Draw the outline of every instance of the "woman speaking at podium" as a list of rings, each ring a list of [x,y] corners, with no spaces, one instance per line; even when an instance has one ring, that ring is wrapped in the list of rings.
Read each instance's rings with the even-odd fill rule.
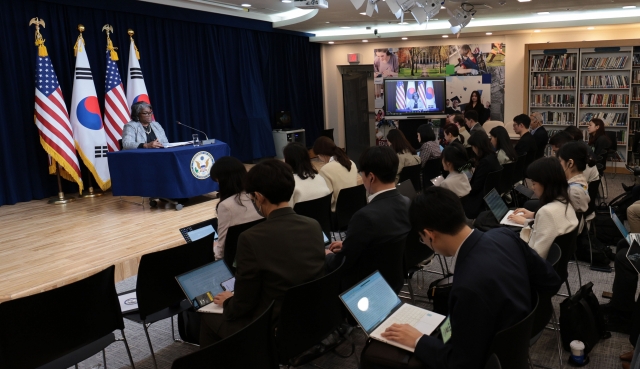
[[[164,144],[169,142],[163,129],[158,122],[153,121],[153,114],[151,105],[143,101],[132,104],[131,111],[131,117],[132,121],[128,122],[123,128],[122,149],[125,150],[143,148],[162,148]]]

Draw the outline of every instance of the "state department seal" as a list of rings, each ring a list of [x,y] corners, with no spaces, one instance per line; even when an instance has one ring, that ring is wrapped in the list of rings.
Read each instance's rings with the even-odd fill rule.
[[[208,152],[204,151],[199,151],[201,152],[196,153],[192,159],[190,167],[192,173],[195,178],[203,180],[210,177],[210,171],[215,161],[212,155]]]

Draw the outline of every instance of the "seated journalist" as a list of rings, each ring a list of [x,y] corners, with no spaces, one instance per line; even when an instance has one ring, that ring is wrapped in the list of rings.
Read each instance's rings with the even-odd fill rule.
[[[413,228],[417,230],[423,242],[437,253],[444,256],[453,256],[452,262],[455,268],[455,278],[449,298],[449,316],[451,327],[451,338],[445,343],[439,338],[424,335],[410,325],[393,323],[382,335],[386,338],[416,349],[414,354],[423,363],[425,368],[482,369],[487,359],[491,343],[496,333],[515,324],[527,316],[533,310],[532,291],[555,294],[562,283],[551,265],[543,259],[512,231],[503,227],[483,232],[469,228],[458,196],[449,190],[436,186],[426,189],[410,206],[410,216]]]
[[[342,259],[346,258],[343,268],[342,289],[346,290],[378,269],[396,293],[401,289],[404,282],[402,271],[404,247],[390,250],[389,246],[405,239],[411,228],[408,213],[410,200],[399,193],[395,187],[395,178],[399,161],[398,156],[392,148],[387,146],[374,146],[365,150],[359,160],[360,175],[368,195],[368,204],[355,213],[349,222],[345,240],[332,242],[328,251],[326,259],[329,270],[333,270],[340,266]]]
[[[312,281],[323,276],[325,271],[324,243],[322,229],[316,220],[296,214],[288,204],[293,193],[295,184],[291,167],[280,160],[270,159],[254,166],[245,177],[245,191],[250,195],[257,210],[267,220],[243,232],[238,239],[236,259],[236,279],[234,292],[222,292],[214,297],[214,303],[224,306],[223,314],[201,313],[200,345],[203,348],[231,335],[241,329],[260,316],[275,299],[272,321],[277,322],[283,296],[289,288]]]
[[[122,149],[126,150],[144,148],[162,148],[164,144],[169,142],[163,129],[158,122],[153,121],[153,113],[151,105],[143,101],[132,104],[131,111],[131,121],[124,125],[122,135]]]

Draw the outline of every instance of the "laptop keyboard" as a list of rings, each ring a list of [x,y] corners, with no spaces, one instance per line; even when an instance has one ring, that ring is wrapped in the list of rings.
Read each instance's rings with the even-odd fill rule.
[[[407,324],[415,326],[416,323],[418,322],[426,315],[427,311],[423,310],[412,305],[405,304],[391,317],[381,324],[376,330],[377,331],[382,332],[392,324]]]

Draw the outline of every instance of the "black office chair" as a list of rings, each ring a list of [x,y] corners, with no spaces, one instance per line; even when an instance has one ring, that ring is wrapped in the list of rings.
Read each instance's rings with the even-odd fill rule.
[[[118,142],[118,146],[120,150],[123,150],[123,146],[122,139],[119,139]]]
[[[501,179],[496,187],[496,189],[501,196],[503,196],[511,191],[515,182],[515,178],[517,167],[517,162],[508,163],[503,165],[503,169]]]
[[[432,182],[430,180],[437,177],[442,174],[442,161],[439,157],[438,159],[432,159],[425,162],[422,168],[422,175],[423,189],[433,186]]]
[[[315,219],[321,226],[323,232],[329,237],[331,236],[331,205],[332,195],[331,193],[323,197],[316,199],[302,202],[294,204],[294,210],[297,214]]]
[[[257,224],[262,222],[266,219],[258,219],[258,220],[229,227],[225,240],[224,249],[224,254],[223,259],[229,270],[234,274],[236,270],[235,265],[234,267],[236,257],[238,240],[241,233]]]
[[[491,172],[487,174],[483,188],[483,197],[487,195],[492,189],[497,188],[500,184],[502,177],[503,172],[503,168],[502,168],[497,171]]]
[[[327,137],[334,141],[334,129],[332,128],[330,129],[326,129],[322,130],[321,136]]]
[[[337,329],[344,321],[341,299],[339,299],[343,260],[342,265],[329,274],[313,281],[290,288],[283,296],[275,339],[280,365],[294,365],[293,359],[318,344]],[[296,361],[294,366],[299,366],[324,354],[329,351],[319,352],[315,355],[306,356],[303,361]]]
[[[558,295],[567,297],[572,295],[568,281],[568,264],[571,258],[575,253],[576,249],[576,242],[578,227],[566,234],[556,237],[553,243],[557,244],[561,250],[561,257],[554,267],[562,282],[564,282],[567,288],[568,294],[558,294]]]
[[[494,354],[492,354],[487,361],[486,365],[485,365],[484,369],[502,369],[502,367],[500,361],[496,355]]]
[[[540,293],[539,296],[539,302],[532,328],[532,333],[530,341],[530,348],[538,341],[545,329],[548,322],[551,321],[553,329],[555,332],[557,344],[558,352],[559,367],[562,368],[563,364],[562,357],[562,349],[558,322],[552,302],[553,295]],[[560,247],[554,243],[550,249],[546,259],[552,266],[556,265],[560,259],[562,254]]]
[[[424,244],[420,242],[418,232],[412,230],[407,237],[405,244],[405,249],[403,259],[403,274],[408,290],[411,301],[415,306],[416,300],[411,281],[414,274],[419,271],[424,269],[425,265],[429,264],[434,258],[435,254],[433,250]],[[421,298],[426,296],[417,296]]]
[[[516,168],[513,177],[511,181],[512,191],[512,197],[514,201],[516,206],[520,206],[517,200],[518,198],[517,192],[512,188],[515,188],[515,185],[521,182],[525,185],[525,174],[526,166],[521,164],[526,163],[526,153],[519,156],[516,162]]]
[[[416,164],[418,165],[408,166],[404,167],[400,173],[398,183],[403,182],[410,179],[416,192],[421,191],[422,187],[421,180],[421,172],[422,168],[421,164]],[[435,159],[438,160],[440,159]]]
[[[214,233],[203,238],[184,245],[143,255],[140,261],[136,286],[136,295],[139,311],[123,314],[126,319],[142,324],[147,339],[154,365],[157,369],[157,364],[148,329],[151,324],[170,317],[172,337],[174,341],[181,342],[175,339],[173,316],[191,308],[191,304],[186,298],[184,293],[174,277],[214,261],[213,246]]]
[[[532,304],[534,307],[530,313],[523,319],[512,326],[501,331],[496,334],[490,346],[489,354],[495,354],[504,368],[515,369],[529,369],[529,363],[528,359],[529,355],[529,346],[532,329],[538,305],[538,299],[537,294],[533,294],[533,299]]]
[[[21,298],[0,303],[0,368],[68,368],[102,351],[105,369],[107,367],[104,349],[115,341],[123,341],[133,369],[134,365],[124,332],[124,326],[114,282],[114,265],[104,270],[84,279],[52,290]],[[117,340],[114,334],[114,330],[120,330],[122,338]]]
[[[416,190],[415,190],[412,182],[409,178],[401,183],[400,181],[396,186],[396,188],[400,194],[408,198],[413,201],[417,196]]]
[[[366,191],[363,184],[352,187],[343,189],[339,192],[336,203],[336,209],[335,213],[336,217],[336,224],[332,227],[332,231],[341,232],[347,229],[351,217],[359,210],[367,204]]]
[[[254,321],[236,333],[214,344],[177,359],[172,364],[171,369],[219,368],[230,369],[243,369],[247,368],[258,369],[279,369],[273,348],[271,336],[272,332],[271,321],[274,302]]]

